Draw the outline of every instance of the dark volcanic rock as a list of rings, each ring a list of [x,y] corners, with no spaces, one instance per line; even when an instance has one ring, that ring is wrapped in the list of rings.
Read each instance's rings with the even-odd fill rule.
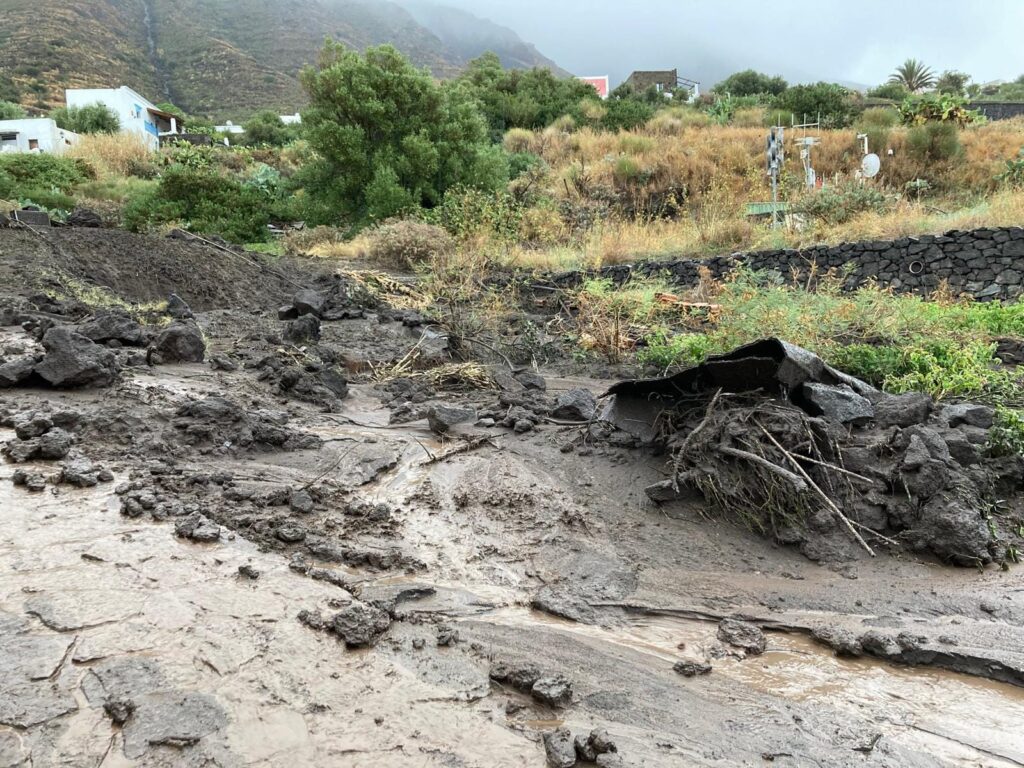
[[[758,655],[764,652],[767,646],[766,638],[762,630],[753,624],[732,618],[725,618],[720,622],[717,632],[718,639],[728,644],[742,649],[751,655]]]
[[[330,624],[330,629],[344,641],[347,647],[358,647],[371,645],[390,628],[391,619],[386,612],[376,607],[359,602],[354,602],[333,617]]]
[[[476,420],[476,413],[473,409],[443,404],[439,404],[430,408],[426,415],[430,429],[437,434],[445,434],[458,425]]]
[[[116,358],[113,352],[98,345],[68,327],[53,327],[46,332],[42,339],[43,346],[46,351],[42,361],[35,366],[35,373],[54,387],[71,387],[108,386],[114,382],[117,374]]]
[[[563,707],[568,705],[572,698],[572,684],[568,679],[560,675],[541,677],[534,683],[531,689],[531,695],[537,700],[554,707]]]
[[[173,323],[162,330],[156,340],[154,346],[164,362],[204,362],[206,347],[204,337],[198,326],[193,321],[183,321]]]
[[[906,393],[899,395],[882,394],[875,399],[874,404],[875,415],[874,420],[877,425],[881,427],[899,426],[903,428],[926,422],[935,403],[929,395],[922,393]]]
[[[689,661],[678,661],[673,666],[673,670],[685,677],[692,677],[709,674],[712,670],[712,666],[708,663]]]
[[[312,314],[318,318],[322,317],[326,304],[326,297],[318,291],[306,289],[296,293],[293,299],[292,306],[294,309],[297,317]]]
[[[34,356],[26,355],[0,364],[0,388],[11,387],[21,384],[28,380],[31,376],[37,361]]]
[[[76,327],[77,332],[94,342],[102,344],[112,341],[116,341],[126,346],[142,346],[147,342],[142,326],[126,313],[118,311],[109,311],[97,315]]]
[[[89,228],[101,228],[103,225],[102,217],[96,212],[90,209],[84,208],[75,208],[68,216],[65,222],[67,226]]]
[[[220,527],[200,513],[195,513],[175,523],[175,533],[179,537],[201,542],[210,542],[219,540],[221,533]]]
[[[574,739],[569,729],[561,728],[545,734],[543,738],[548,766],[552,768],[573,768],[577,763],[577,756]]]
[[[321,323],[317,315],[313,314],[304,314],[297,319],[289,323],[286,328],[284,334],[285,339],[294,344],[304,344],[319,341],[321,334]]]
[[[181,297],[173,293],[168,296],[167,303],[166,314],[173,318],[180,320],[190,319],[194,318],[194,314],[190,307]]]
[[[559,395],[554,408],[551,412],[551,416],[555,418],[573,421],[590,421],[595,414],[597,403],[596,398],[589,390],[581,389],[572,389]]]

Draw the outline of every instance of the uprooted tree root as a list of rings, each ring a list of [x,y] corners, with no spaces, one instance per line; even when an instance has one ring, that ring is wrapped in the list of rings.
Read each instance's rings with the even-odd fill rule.
[[[692,409],[674,414],[666,421],[674,436],[667,442],[673,453],[673,475],[676,486],[685,485],[702,492],[714,512],[738,519],[750,529],[783,542],[799,540],[808,528],[812,516],[819,520],[831,517],[837,525],[842,524],[869,554],[875,555],[859,531],[867,529],[841,512],[843,500],[856,490],[852,483],[870,480],[843,469],[840,448],[822,421],[809,417],[799,409],[759,395],[724,395],[718,392],[703,411]],[[871,530],[879,539],[896,543]]]

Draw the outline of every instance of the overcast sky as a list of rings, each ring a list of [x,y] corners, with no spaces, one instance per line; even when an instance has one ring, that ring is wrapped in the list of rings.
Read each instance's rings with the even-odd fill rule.
[[[469,0],[440,0],[510,27],[564,68],[578,75],[610,75],[616,84],[635,69],[679,69],[679,74],[712,85],[733,71],[751,67],[798,82],[822,79],[868,85],[882,83],[897,65],[910,56],[921,59],[936,70],[956,69],[970,73],[978,83],[1024,75],[1024,0],[773,0]]]

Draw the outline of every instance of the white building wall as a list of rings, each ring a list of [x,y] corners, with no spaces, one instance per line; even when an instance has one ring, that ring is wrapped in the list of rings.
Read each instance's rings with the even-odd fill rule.
[[[98,104],[102,104],[113,111],[118,116],[122,131],[136,134],[143,138],[152,151],[160,148],[159,127],[148,110],[155,109],[155,105],[128,87],[123,86],[116,89],[68,89],[65,94],[68,108],[77,108]]]
[[[26,118],[0,121],[0,152],[22,152],[37,151],[53,154],[61,154],[80,138],[75,133],[59,128],[51,118]]]

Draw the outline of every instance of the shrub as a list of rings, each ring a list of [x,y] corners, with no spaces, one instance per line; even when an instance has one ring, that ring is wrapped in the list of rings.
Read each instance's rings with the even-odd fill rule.
[[[654,109],[644,102],[629,98],[611,99],[606,102],[606,112],[600,121],[600,126],[608,130],[631,130],[644,124],[650,120],[654,113]]]
[[[866,95],[872,98],[885,99],[899,103],[909,96],[909,92],[903,84],[894,82],[889,82],[868,90]]]
[[[874,186],[857,183],[849,183],[844,185],[831,186],[809,195],[794,206],[794,211],[805,214],[828,224],[841,224],[849,221],[856,216],[866,211],[883,212],[890,206],[890,200],[886,195]]]
[[[117,133],[120,129],[120,121],[116,113],[102,103],[80,107],[62,107],[52,111],[51,116],[60,128],[81,134],[105,133],[110,134]]]
[[[1004,170],[996,177],[999,182],[1013,189],[1024,189],[1024,147],[1019,152],[1017,158],[1006,161]]]
[[[777,96],[786,91],[788,84],[781,76],[771,76],[749,69],[731,75],[721,82],[714,86],[714,92],[721,94],[729,94],[736,97],[764,95]]]
[[[253,146],[267,145],[272,146],[283,146],[293,139],[297,132],[290,126],[284,124],[278,114],[271,110],[264,110],[255,114],[243,124],[244,134],[244,143]]]
[[[267,228],[274,203],[256,189],[244,186],[234,180],[210,171],[174,166],[165,171],[157,189],[134,198],[125,206],[124,217],[126,226],[133,231],[144,231],[158,225],[181,220],[188,228],[200,233],[219,236],[233,242],[250,243],[266,241],[268,234]]]
[[[95,170],[84,161],[42,153],[6,153],[0,156],[0,171],[9,177],[16,188],[54,189],[67,194],[77,185],[95,176]]]
[[[850,99],[850,93],[846,88],[834,83],[821,82],[811,85],[799,85],[789,88],[774,101],[773,107],[793,112],[801,122],[805,119],[813,121],[820,117],[823,127],[840,128],[849,125],[854,112],[854,106]]]
[[[75,206],[75,199],[71,196],[54,190],[41,188],[22,188],[17,195],[20,204],[24,206],[34,205],[60,217],[64,213],[71,211]]]
[[[864,110],[858,119],[857,123],[860,128],[884,128],[889,129],[893,128],[899,124],[901,120],[900,112],[894,108],[884,107],[874,107]]]
[[[455,247],[455,242],[444,228],[418,220],[405,218],[384,222],[368,232],[370,258],[388,267],[403,270],[412,270],[418,266],[441,260],[452,253]]]
[[[516,240],[523,212],[522,208],[507,191],[488,192],[466,187],[457,187],[448,191],[441,205],[426,214],[428,222],[440,226],[460,240],[467,240],[481,235],[501,242],[511,243]]]
[[[615,160],[612,172],[613,179],[617,185],[623,186],[642,182],[646,174],[645,170],[640,165],[635,159],[627,156],[621,156]]]
[[[0,120],[23,119],[26,115],[25,110],[18,104],[6,101],[0,101]]]
[[[506,132],[503,142],[503,146],[509,153],[513,154],[526,153],[531,151],[534,143],[534,133],[528,129],[514,128]]]
[[[944,93],[940,94],[929,94],[922,97],[909,97],[899,106],[899,112],[905,125],[922,125],[933,122],[951,123],[962,127],[972,123],[979,122],[984,119],[979,112],[967,109],[965,100],[959,96]]]
[[[998,457],[1024,455],[1024,412],[1000,407],[996,411],[995,422],[989,433],[989,437],[986,447],[986,451],[989,456]]]
[[[914,127],[908,132],[906,140],[910,155],[919,161],[932,163],[943,162],[955,159],[963,153],[963,149],[959,136],[959,131],[956,124],[952,122],[931,122]]]

